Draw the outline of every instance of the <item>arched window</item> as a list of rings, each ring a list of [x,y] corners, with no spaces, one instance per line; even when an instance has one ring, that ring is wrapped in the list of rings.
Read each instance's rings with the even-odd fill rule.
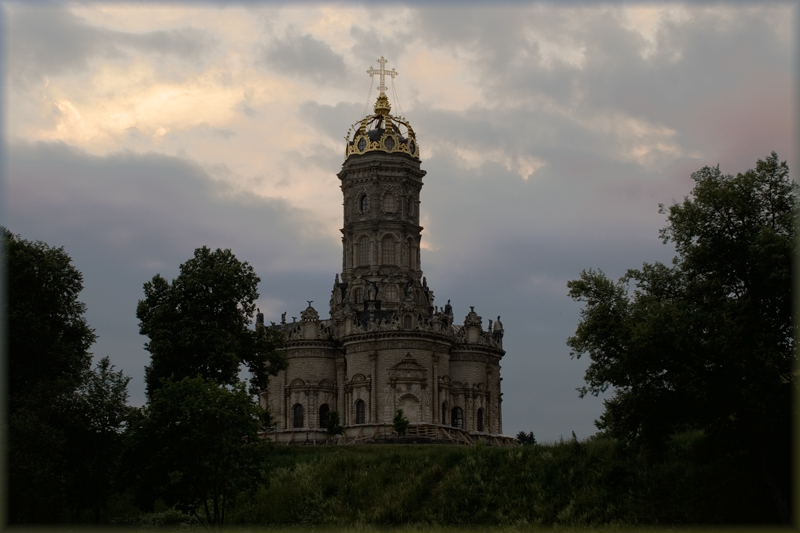
[[[355,405],[356,409],[356,424],[366,424],[365,407],[365,403],[362,399],[357,400]]]
[[[412,320],[410,315],[406,315],[404,318],[404,329],[409,330],[412,328]]]
[[[353,299],[354,303],[358,304],[362,302],[363,302],[363,292],[361,288],[356,288],[354,291]]]
[[[317,427],[324,428],[326,425],[327,418],[330,410],[328,404],[322,404],[319,408],[319,426]]]
[[[457,428],[462,429],[464,428],[463,413],[462,409],[459,407],[454,407],[451,412],[451,426]]]
[[[369,199],[368,195],[364,194],[366,195],[361,196],[359,204],[360,211],[363,215],[369,211]]]
[[[479,408],[477,411],[477,431],[484,431],[484,412],[483,408]]]
[[[369,266],[370,262],[370,240],[367,236],[360,238],[358,249],[358,266]]]
[[[396,265],[395,243],[394,239],[390,236],[386,236],[382,241],[382,265]]]
[[[304,428],[304,410],[302,405],[298,403],[293,406],[293,428]]]
[[[389,213],[395,213],[395,202],[394,195],[390,194],[385,194],[383,201],[383,206],[384,212]]]
[[[442,425],[446,425],[447,423],[447,413],[448,409],[446,401],[442,403],[441,417],[441,421]]]
[[[393,285],[388,285],[390,286],[385,287],[385,300],[388,302],[398,302],[398,291],[397,287]]]

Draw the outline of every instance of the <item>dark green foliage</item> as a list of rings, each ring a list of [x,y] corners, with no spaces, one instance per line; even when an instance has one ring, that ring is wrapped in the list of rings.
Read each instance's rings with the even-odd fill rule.
[[[88,350],[96,337],[84,319],[85,305],[76,299],[82,288],[82,275],[71,263],[71,259],[62,248],[53,248],[44,243],[27,241],[3,229],[8,285],[8,441],[9,522],[15,523],[98,522],[107,519],[123,425],[127,414],[127,386],[129,379],[113,369],[108,358],[101,359],[95,369],[91,368],[92,357]]]
[[[167,505],[194,516],[208,526],[221,527],[225,521],[226,509],[239,493],[258,484],[262,475],[262,462],[267,452],[268,443],[259,437],[259,431],[263,429],[263,413],[241,383],[228,387],[198,376],[176,382],[167,380],[155,391],[149,403],[132,418],[126,460],[141,503],[161,498]],[[197,514],[202,512],[204,521]]]
[[[9,380],[9,409],[12,414],[22,407],[40,408],[64,397],[79,387],[92,362],[88,348],[96,341],[96,336],[84,319],[85,305],[76,299],[83,288],[81,274],[71,263],[71,257],[61,248],[53,248],[44,243],[26,241],[3,228],[7,274],[8,322],[8,370],[13,379]]]
[[[75,516],[84,521],[100,522],[107,520],[107,509],[109,500],[120,486],[118,478],[118,466],[123,440],[123,432],[130,410],[127,404],[128,397],[127,386],[131,379],[120,372],[116,372],[106,356],[98,362],[94,370],[86,373],[86,377],[75,395],[69,419],[71,423],[65,430],[70,477],[76,481],[66,500],[75,508]],[[92,516],[81,516],[80,510],[91,511]]]
[[[521,430],[516,436],[518,442],[522,445],[536,445],[536,440],[532,431],[527,433]]]
[[[392,422],[393,426],[393,430],[400,436],[405,436],[405,435],[410,424],[409,420],[405,417],[402,409],[398,409],[394,417]]]
[[[330,447],[278,447],[268,459],[270,470],[268,485],[261,485],[249,501],[241,500],[231,512],[229,523],[244,526],[311,525],[352,528],[410,525],[471,527],[510,526],[576,527],[750,523],[774,523],[778,520],[767,498],[756,484],[758,473],[741,467],[742,454],[719,454],[700,433],[680,434],[668,442],[660,460],[617,441],[603,438],[557,444],[504,448],[434,445]]]
[[[343,433],[343,428],[340,423],[339,413],[334,410],[328,412],[326,417],[324,421],[324,426],[326,430],[327,435],[331,437],[334,436],[339,435]]]
[[[678,254],[671,267],[656,262],[628,272],[615,283],[599,271],[583,271],[579,280],[569,282],[570,296],[586,303],[575,335],[567,341],[575,358],[587,353],[591,360],[581,394],[598,394],[613,386],[614,395],[605,401],[606,410],[596,425],[608,435],[660,448],[674,432],[702,429],[718,446],[720,453],[750,452],[747,468],[755,468],[763,474],[764,487],[787,518],[791,396],[794,385],[794,326],[792,320],[791,264],[795,249],[795,225],[797,210],[797,185],[790,180],[788,166],[773,153],[765,161],[759,160],[755,168],[737,176],[723,175],[718,168],[705,167],[692,175],[696,185],[690,197],[661,211],[668,213],[668,226],[660,232],[665,242],[673,242]],[[629,292],[629,283],[636,284],[632,296]]]
[[[198,375],[225,384],[237,383],[240,365],[244,364],[250,372],[251,394],[266,389],[268,375],[274,375],[286,365],[283,353],[283,337],[281,333],[267,328],[249,329],[251,318],[255,313],[255,301],[258,297],[257,286],[259,279],[248,263],[238,261],[231,251],[203,247],[195,250],[194,257],[181,265],[179,276],[170,283],[158,274],[144,285],[145,299],[138,302],[136,315],[140,322],[140,333],[149,337],[146,347],[151,354],[151,363],[146,368],[146,384],[149,398],[161,386],[162,380],[173,378],[177,380]]]

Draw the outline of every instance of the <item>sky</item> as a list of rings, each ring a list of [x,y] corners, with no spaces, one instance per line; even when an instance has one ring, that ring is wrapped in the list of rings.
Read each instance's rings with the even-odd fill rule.
[[[752,4],[506,4],[501,6],[339,3],[179,4],[62,2],[30,5],[3,1],[5,61],[3,225],[25,238],[64,248],[84,275],[86,319],[99,337],[91,351],[130,375],[130,404],[144,404],[144,368],[149,360],[134,312],[145,283],[158,273],[171,280],[197,247],[229,248],[261,277],[259,306],[269,321],[298,315],[311,299],[324,318],[341,257],[342,198],[338,180],[348,128],[372,108],[377,92],[366,72],[383,55],[397,72],[393,94],[417,135],[425,177],[421,194],[422,268],[440,306],[450,299],[458,322],[474,307],[485,323],[501,315],[505,330],[502,373],[504,434],[532,431],[539,441],[590,437],[603,410],[602,397],[578,397],[589,360],[572,357],[566,343],[580,320],[581,303],[570,300],[566,285],[586,268],[600,269],[614,279],[645,262],[670,262],[675,250],[657,237],[666,220],[658,205],[681,201],[693,189],[692,172],[717,164],[724,173],[744,172],[774,151],[793,168],[796,160],[795,34],[798,17],[794,3]]]

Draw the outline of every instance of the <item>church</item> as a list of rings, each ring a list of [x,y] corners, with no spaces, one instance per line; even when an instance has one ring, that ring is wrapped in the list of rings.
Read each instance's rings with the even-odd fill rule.
[[[374,442],[392,436],[392,421],[399,408],[410,422],[408,435],[420,441],[474,443],[481,439],[491,444],[510,445],[515,440],[502,435],[502,401],[500,367],[504,330],[499,316],[484,327],[482,318],[471,307],[462,324],[456,324],[450,300],[444,306],[434,305],[434,295],[421,269],[420,194],[426,172],[420,168],[420,147],[409,121],[392,113],[385,85],[386,77],[395,78],[397,71],[385,69],[386,59],[379,58],[380,69],[371,68],[366,72],[381,79],[374,112],[353,125],[347,136],[344,162],[338,175],[343,196],[342,275],[336,274],[330,301],[330,318],[322,319],[311,303],[300,314],[300,320],[286,321],[286,312],[274,327],[285,333],[288,368],[272,377],[260,400],[277,422],[277,428],[267,436],[280,443],[325,442],[324,422],[329,412],[337,411],[345,433],[336,439],[341,443]],[[263,325],[263,314],[259,314],[256,321]]]

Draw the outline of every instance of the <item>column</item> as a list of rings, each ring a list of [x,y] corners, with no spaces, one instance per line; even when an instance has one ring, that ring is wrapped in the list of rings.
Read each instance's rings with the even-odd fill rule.
[[[373,424],[377,422],[377,411],[378,413],[377,404],[378,383],[377,374],[377,354],[373,353],[369,357],[372,364],[372,373],[370,385],[370,417],[368,422]]]
[[[335,408],[340,415],[343,424],[345,415],[344,410],[345,377],[344,368],[345,364],[343,359],[339,361],[336,361],[336,389],[337,393],[336,398],[337,403]]]
[[[486,388],[484,420],[485,432],[494,433],[492,430],[492,420],[493,410],[491,407],[491,399],[492,395],[491,392],[493,387],[491,387],[492,382],[491,379],[491,367],[487,364],[486,371]]]
[[[282,411],[283,429],[289,429],[288,420],[288,405],[287,370],[282,370],[282,385],[281,389],[282,393],[281,403],[282,407]]]
[[[432,356],[432,385],[431,383],[432,390],[431,394],[432,400],[432,414],[431,423],[435,423],[442,422],[438,419],[441,417],[441,408],[439,400],[438,387],[438,366],[439,356],[434,353]]]

